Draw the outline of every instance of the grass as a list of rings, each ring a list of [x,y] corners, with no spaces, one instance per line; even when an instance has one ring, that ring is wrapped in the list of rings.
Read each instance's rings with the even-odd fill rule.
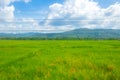
[[[0,40],[0,80],[120,80],[120,41],[114,40],[102,40],[104,41],[84,40],[81,41],[79,40],[39,40]]]

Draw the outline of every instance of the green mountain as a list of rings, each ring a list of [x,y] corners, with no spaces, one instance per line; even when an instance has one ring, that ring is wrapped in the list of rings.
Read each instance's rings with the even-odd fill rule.
[[[26,33],[19,33],[15,34],[11,33],[0,33],[0,39],[120,39],[120,30],[116,29],[117,30],[113,29],[75,29],[77,30],[73,30],[60,33],[32,33],[34,32]]]

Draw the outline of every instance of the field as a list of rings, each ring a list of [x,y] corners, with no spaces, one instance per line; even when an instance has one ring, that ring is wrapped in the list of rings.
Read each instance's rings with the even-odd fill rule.
[[[103,40],[99,41],[91,40],[0,40],[0,80],[120,80],[120,41],[116,40]]]

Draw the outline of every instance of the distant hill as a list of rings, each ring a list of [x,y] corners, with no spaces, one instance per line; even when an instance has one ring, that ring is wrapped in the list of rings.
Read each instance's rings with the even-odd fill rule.
[[[28,33],[20,33],[16,34],[10,33],[0,33],[0,39],[120,39],[120,30],[108,29],[75,29],[77,30],[73,30],[60,33],[32,33],[34,32]]]

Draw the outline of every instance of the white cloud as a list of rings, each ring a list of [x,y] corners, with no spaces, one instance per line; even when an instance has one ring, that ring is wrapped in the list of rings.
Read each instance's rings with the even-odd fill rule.
[[[49,6],[50,10],[50,14],[49,12],[47,19],[50,19],[45,21],[46,25],[59,26],[57,27],[70,25],[73,26],[75,28],[109,28],[120,29],[120,3],[117,3],[112,5],[107,8],[101,8],[99,4],[98,3],[93,1],[94,0],[65,0],[65,2],[63,4],[55,3]]]
[[[4,21],[0,23],[0,27],[1,31],[6,32],[17,32],[18,31],[19,32],[24,31],[22,32],[27,32],[37,30],[39,29],[39,25],[37,21],[33,19],[29,18],[25,19],[27,18],[22,18],[24,19],[14,19],[14,21],[8,21],[10,22],[6,21],[8,22]],[[6,25],[6,29],[5,27]],[[1,25],[1,23],[2,23],[2,24]]]
[[[15,9],[13,5],[8,5],[11,3],[15,1],[16,0],[0,0],[0,20],[9,20],[7,19],[11,20],[10,19],[12,20],[14,17],[14,11]]]
[[[19,19],[18,21],[14,15],[15,8],[13,4],[10,4],[16,1],[24,1],[26,3],[30,2],[30,0],[0,0],[0,31],[3,32],[9,30],[9,31],[12,30],[17,30],[32,29],[36,29],[35,25],[36,27],[37,25],[37,24],[34,20],[30,19],[22,19],[19,23]],[[31,26],[35,26],[33,27],[31,29]],[[30,27],[25,27],[28,26]]]
[[[0,19],[4,20],[13,19],[14,18],[14,11],[15,11],[15,8],[14,5],[12,5],[11,3],[16,2],[16,1],[24,1],[26,3],[30,2],[31,0],[0,0]],[[10,5],[11,4],[11,5]]]
[[[58,29],[54,27],[49,25],[45,26],[40,25],[39,23],[40,22],[36,20],[31,18],[23,18],[19,19],[14,19],[14,21],[0,21],[0,32],[15,33],[19,33],[34,32],[47,32],[45,33],[53,32],[57,32],[55,31],[59,32],[60,29]]]
[[[77,28],[88,28],[93,29],[97,28],[116,29],[120,29],[120,3],[116,3],[106,8],[102,8],[97,2],[94,2],[94,0],[65,0],[63,4],[55,3],[49,6],[49,13],[44,17],[46,17],[45,20],[44,20],[40,22],[36,20],[29,18],[24,18],[20,20],[17,20],[14,15],[15,7],[12,5],[8,5],[11,3],[17,1],[23,1],[26,3],[30,2],[32,0],[0,0],[0,19],[2,19],[0,25],[0,29],[4,31],[5,30],[19,30],[23,32],[25,31],[23,30],[31,30],[29,31],[39,30],[37,31],[41,30],[41,32],[44,32],[45,30],[49,32],[57,31],[62,30],[69,30]],[[6,21],[7,18],[11,19],[13,21]],[[3,19],[3,23],[2,21]]]
[[[12,2],[14,2],[14,0],[0,0],[0,7],[4,7],[8,5]]]
[[[29,3],[31,0],[23,0],[25,3]]]
[[[0,7],[8,6],[10,4],[14,2],[17,2],[22,1],[26,3],[30,2],[32,0],[0,0]]]
[[[11,6],[5,6],[4,8],[0,9],[0,20],[10,20],[14,19],[14,10],[15,10],[13,5]]]

